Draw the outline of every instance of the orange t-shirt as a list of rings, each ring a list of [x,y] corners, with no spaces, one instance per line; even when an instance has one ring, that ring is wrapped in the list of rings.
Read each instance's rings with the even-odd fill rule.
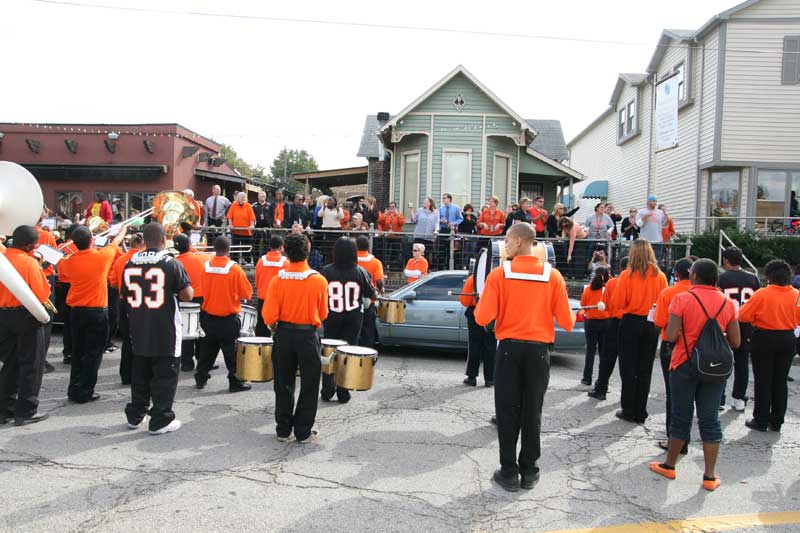
[[[358,265],[365,269],[370,274],[373,286],[377,288],[377,282],[385,279],[384,271],[382,262],[367,251],[357,251]]]
[[[64,253],[66,259],[66,256],[76,253],[78,251],[76,246],[74,245],[73,241],[70,240],[58,246],[58,250]],[[59,266],[58,271],[58,278],[59,282],[64,283],[69,283],[69,278],[63,271]]]
[[[617,286],[619,281],[619,277],[614,277],[607,282],[605,286],[605,295],[606,311],[609,315],[609,319],[610,318],[620,319],[622,315],[613,305],[613,294]]]
[[[671,355],[670,370],[676,369],[688,360],[687,349],[692,350],[707,322],[707,318],[694,296],[687,291],[675,296],[669,308],[669,314],[682,318],[682,330],[678,337]],[[712,318],[722,309],[716,320],[724,333],[729,323],[737,319],[737,312],[733,301],[727,298],[716,286],[693,286],[691,290],[700,300],[707,314]],[[684,334],[686,340],[684,344]]]
[[[659,295],[656,302],[656,307],[654,312],[653,321],[657,327],[662,328],[661,335],[662,340],[666,341],[666,328],[669,318],[669,310],[672,300],[678,295],[691,289],[692,285],[689,280],[680,280],[671,287],[664,289]]]
[[[34,226],[38,233],[38,241],[37,245],[41,245],[43,244],[55,249],[59,248],[53,235],[50,231],[45,231],[39,226]],[[53,265],[49,265],[43,269],[46,277],[54,276],[55,272],[55,269]]]
[[[459,300],[462,305],[468,308],[475,307],[476,303],[475,297],[473,293],[475,292],[474,281],[474,275],[468,276],[462,289],[462,293],[459,297]]]
[[[407,283],[412,283],[428,273],[428,261],[423,257],[417,258],[412,257],[408,261],[405,267],[404,273],[407,277]]]
[[[666,226],[662,228],[662,240],[665,242],[669,242],[671,237],[675,235],[675,230],[673,218],[669,218],[668,222]]]
[[[252,287],[241,267],[228,257],[222,256],[216,256],[205,264],[201,278],[201,282],[204,299],[201,309],[211,315],[221,317],[237,314],[241,311],[241,299],[251,299],[252,293]]]
[[[194,292],[192,297],[197,298],[203,296],[202,285],[202,278],[205,263],[210,259],[204,254],[192,252],[187,252],[177,256],[177,260],[182,264],[189,278],[191,286]]]
[[[255,214],[251,205],[247,203],[241,204],[235,201],[229,208],[227,215],[229,223],[232,227],[247,228],[254,225],[256,220]],[[233,235],[242,236],[252,236],[252,231],[248,229],[238,229],[236,230],[231,230]]]
[[[257,297],[262,300],[265,300],[270,282],[279,271],[285,268],[288,264],[288,259],[279,251],[269,251],[257,261],[255,271],[255,282],[257,290]]]
[[[283,273],[274,278],[269,284],[267,295],[262,311],[262,317],[266,325],[272,325],[278,322],[284,322],[301,325],[310,325],[319,328],[328,315],[328,282],[320,273],[312,273],[307,261],[289,262]]]
[[[485,209],[480,215],[478,219],[478,226],[482,223],[488,225],[488,228],[482,227],[478,230],[479,235],[494,236],[502,235],[502,234],[505,229],[505,214],[498,208],[492,214],[490,209]],[[494,230],[490,229],[494,226],[498,226]]]
[[[118,252],[118,248],[112,244],[102,248],[89,248],[85,250],[80,250],[69,258],[63,259],[59,262],[59,269],[67,275],[71,284],[66,303],[70,307],[80,307],[103,308],[108,306],[108,278],[110,270]]]
[[[554,318],[564,330],[571,331],[575,323],[575,317],[570,307],[566,285],[562,276],[556,269],[550,269],[548,264],[533,256],[520,256],[493,269],[487,278],[482,295],[475,309],[475,321],[483,327],[495,319],[495,335],[498,340],[512,339],[545,343],[553,343],[555,339]],[[533,281],[525,279],[511,279],[512,275],[531,276],[540,276],[545,274],[545,269],[549,269],[549,282]],[[536,314],[531,314],[531,306],[536,306]]]
[[[50,296],[50,286],[38,261],[21,250],[14,248],[8,248],[4,254],[6,258],[20,275],[24,281],[31,289],[39,302],[45,302]],[[22,306],[19,300],[8,290],[6,286],[0,283],[0,308],[11,307],[18,307]]]
[[[654,271],[652,267],[644,279],[638,272],[634,274],[629,268],[620,274],[618,283],[613,293],[613,307],[623,314],[629,314],[641,316],[648,316],[659,295],[668,285],[665,275],[659,270]]]
[[[273,215],[273,223],[278,226],[282,226],[285,219],[285,211],[284,207],[285,203],[281,202],[275,204]]]
[[[402,232],[405,224],[405,218],[401,213],[397,212],[391,214],[384,212],[379,215],[378,222],[378,230],[385,232]],[[391,235],[391,237],[400,237],[400,235]]]
[[[799,291],[790,286],[769,285],[766,287],[755,291],[748,301],[740,308],[739,321],[745,323],[751,323],[757,328],[765,330],[775,330],[779,331],[794,330],[800,323],[800,301],[798,297]]]
[[[351,216],[349,211],[343,208],[343,212],[344,216],[340,221],[340,225],[342,229],[347,229],[347,227],[351,219]]]
[[[581,307],[596,305],[605,298],[605,287],[594,291],[589,284],[584,289],[580,302]],[[586,319],[595,320],[604,320],[611,317],[608,308],[601,312],[597,309],[588,309],[583,312]]]
[[[142,249],[132,248],[114,260],[110,271],[109,280],[111,286],[120,290],[122,283],[123,273],[125,268],[131,257]]]

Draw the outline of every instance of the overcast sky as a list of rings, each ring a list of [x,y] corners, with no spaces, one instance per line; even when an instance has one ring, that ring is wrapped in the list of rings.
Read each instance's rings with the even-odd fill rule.
[[[3,53],[0,87],[0,122],[143,123],[178,122],[197,132],[233,146],[249,163],[267,166],[282,146],[307,149],[324,169],[364,164],[356,155],[365,114],[381,111],[396,113],[461,63],[524,118],[559,119],[568,141],[606,108],[618,72],[642,72],[646,67],[663,28],[696,29],[710,17],[736,4],[736,0],[673,0],[667,3],[637,0],[492,1],[488,2],[405,0],[401,2],[337,1],[250,2],[241,0],[85,0],[85,4],[179,11],[406,26],[421,26],[476,31],[546,36],[557,39],[525,38],[148,12],[138,12],[77,6],[28,0],[2,0],[0,43]],[[627,44],[589,43],[576,40],[616,41]]]

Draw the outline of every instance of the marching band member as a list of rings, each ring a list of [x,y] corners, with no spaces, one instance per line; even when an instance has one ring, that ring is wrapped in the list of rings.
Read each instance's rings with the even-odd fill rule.
[[[584,330],[586,342],[585,362],[581,384],[591,386],[594,363],[596,353],[602,353],[610,315],[608,309],[587,309],[583,311],[585,319],[584,324]],[[609,281],[610,271],[606,266],[600,266],[596,270],[590,284],[585,287],[580,302],[581,307],[596,306],[605,299],[605,285]]]
[[[84,225],[73,230],[72,239],[78,250],[75,254],[61,260],[58,267],[70,278],[70,287],[66,303],[71,307],[71,327],[73,347],[69,386],[67,394],[69,399],[77,403],[85,403],[97,400],[101,396],[94,392],[98,370],[100,366],[108,335],[108,275],[118,251],[118,245],[123,241],[127,228],[123,227],[110,245],[100,248],[92,248],[92,231]]]
[[[324,330],[326,338],[341,339],[352,345],[357,345],[362,328],[363,310],[363,300],[373,298],[375,294],[370,275],[358,262],[356,243],[350,237],[341,237],[334,243],[333,254],[333,263],[325,266],[322,273],[328,283],[328,315],[324,322]],[[347,403],[351,396],[349,390],[334,386],[334,375],[323,374],[321,396],[323,400],[330,401],[335,392],[340,403]]]
[[[204,266],[208,259],[204,254],[197,253],[191,250],[191,245],[189,237],[185,235],[178,235],[173,238],[173,244],[176,250],[179,254],[176,259],[181,263],[189,278],[193,293],[193,297],[191,302],[203,304],[202,278]],[[181,370],[187,372],[194,371],[195,367],[194,359],[199,357],[199,353],[200,341],[196,339],[182,340],[181,355]]]
[[[162,225],[156,222],[144,225],[143,232],[146,249],[132,256],[124,270],[121,292],[124,310],[127,315],[134,355],[131,376],[131,402],[126,405],[125,410],[129,429],[137,429],[149,413],[149,433],[155,435],[176,431],[182,426],[172,409],[178,381],[180,354],[178,346],[182,334],[178,325],[179,312],[176,297],[183,301],[191,301],[193,294],[189,279],[182,265],[165,250],[166,236]]]
[[[598,369],[598,376],[593,389],[588,392],[588,396],[601,401],[605,401],[608,390],[608,383],[617,361],[619,348],[619,323],[622,316],[621,312],[612,305],[614,291],[619,281],[619,276],[609,279],[605,286],[605,297],[606,311],[609,315],[607,328],[603,340],[603,344],[600,354],[600,361]],[[629,257],[621,258],[619,267],[622,272],[628,268]]]
[[[377,294],[382,294],[384,291],[384,283],[385,277],[384,272],[383,263],[369,252],[369,239],[365,236],[361,235],[356,240],[358,264],[367,271],[370,275],[373,287],[377,290]],[[377,315],[376,300],[373,296],[368,306],[364,308],[363,319],[358,344],[366,347],[373,348],[378,339],[378,334],[376,324]]]
[[[0,284],[0,339],[5,339],[0,345],[0,361],[4,362],[0,375],[0,423],[5,424],[13,418],[16,427],[46,420],[49,414],[38,412],[38,396],[41,387],[45,354],[45,340],[44,325],[34,318],[5,285]],[[13,245],[5,250],[4,255],[35,295],[39,302],[45,302],[50,297],[50,287],[38,261],[29,255],[36,246],[38,237],[35,227],[22,225],[13,231]]]
[[[70,308],[66,302],[70,286],[70,282],[66,273],[59,267],[57,272],[58,282],[56,285],[56,307],[63,321],[62,336],[63,349],[62,350],[62,363],[67,365],[71,364],[73,349],[71,327],[71,313]],[[71,239],[72,232],[79,226],[72,225],[65,231],[65,241],[57,248],[67,256],[70,256],[78,251]]]
[[[283,254],[283,239],[277,235],[273,235],[269,241],[269,251],[258,260],[256,264],[255,275],[255,282],[258,300],[257,305],[257,322],[254,334],[260,337],[269,337],[271,334],[263,319],[263,308],[267,293],[268,286],[271,280],[285,267],[288,262],[287,258]]]
[[[782,260],[773,260],[766,264],[764,272],[768,282],[768,286],[755,292],[741,308],[738,321],[752,324],[753,328],[751,349],[754,380],[754,401],[753,418],[745,423],[748,428],[760,431],[772,430],[779,432],[783,424],[788,400],[787,378],[795,351],[794,329],[800,324],[799,291],[791,286],[792,273],[788,264]]]
[[[407,283],[412,283],[428,273],[428,261],[424,258],[425,245],[421,243],[414,243],[412,247],[412,256],[407,263],[404,272],[407,278]]]
[[[478,325],[475,320],[474,313],[476,304],[474,274],[468,276],[462,290],[462,294],[459,298],[460,303],[466,308],[465,312],[468,328],[468,356],[466,370],[466,377],[463,381],[464,385],[477,386],[476,379],[482,361],[485,386],[490,387],[494,385],[494,358],[497,344],[494,332]]]
[[[124,307],[120,299],[119,309],[117,314],[118,318],[118,326],[123,339],[119,367],[119,374],[123,385],[131,385],[131,368],[133,355],[129,330],[128,318],[124,313]],[[130,249],[113,262],[109,277],[110,285],[119,293],[122,287],[123,273],[125,267],[134,255],[145,248],[144,240],[141,233],[137,233],[132,236],[130,243]]]
[[[318,438],[319,432],[313,428],[316,415],[321,369],[321,346],[318,330],[328,315],[328,284],[324,277],[309,267],[307,260],[311,245],[305,235],[292,233],[285,238],[284,247],[290,264],[269,284],[265,306],[262,312],[265,323],[274,329],[274,346],[273,353],[276,431],[278,441],[288,442],[293,432],[298,443],[310,442]],[[293,403],[298,364],[301,372],[301,385],[296,407]]]
[[[669,375],[669,371],[674,345],[668,341],[666,337],[670,305],[674,298],[679,294],[686,292],[691,289],[692,285],[690,278],[690,271],[693,260],[686,258],[682,258],[676,262],[673,270],[676,280],[674,285],[663,290],[657,298],[653,319],[654,324],[661,329],[661,341],[660,360],[665,386],[666,434],[668,438],[671,418],[671,397]],[[657,445],[664,450],[668,450],[668,441],[658,441]],[[688,439],[681,450],[684,455],[688,453]]]
[[[493,479],[506,490],[530,489],[540,474],[537,464],[540,454],[540,433],[542,406],[549,379],[550,356],[549,347],[555,341],[554,318],[564,330],[571,331],[575,323],[575,317],[570,308],[565,282],[558,271],[534,256],[533,249],[537,235],[531,224],[521,221],[510,228],[505,238],[507,255],[511,260],[492,270],[487,278],[482,295],[475,309],[475,322],[484,327],[495,321],[495,335],[498,340],[495,377],[497,384],[494,390],[501,468],[494,473]],[[531,302],[536,302],[538,311],[534,318],[529,312]],[[516,456],[516,444],[520,437],[520,429],[522,441],[518,460]]]
[[[624,335],[620,334],[620,374],[622,379],[621,396],[621,409],[614,414],[620,419],[643,424],[648,416],[647,405],[655,353],[658,342],[658,333],[650,318],[650,314],[659,294],[667,287],[667,280],[663,273],[659,270],[653,249],[648,241],[641,239],[633,242],[631,247],[629,267],[620,274],[618,284],[612,296],[612,305],[621,311],[620,331],[625,331]]]
[[[250,385],[236,376],[236,366],[235,343],[240,334],[241,324],[239,316],[241,309],[241,299],[249,300],[252,295],[252,288],[243,269],[229,258],[231,242],[224,236],[218,236],[213,243],[216,256],[204,265],[201,284],[204,296],[200,320],[205,336],[200,343],[200,355],[194,376],[197,389],[203,389],[210,377],[209,373],[221,348],[228,373],[229,389],[231,393],[251,390]]]

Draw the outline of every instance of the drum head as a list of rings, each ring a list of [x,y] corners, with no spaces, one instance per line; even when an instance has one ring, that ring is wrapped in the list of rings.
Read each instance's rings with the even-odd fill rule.
[[[273,344],[273,339],[269,337],[240,337],[235,341],[241,344],[262,345]]]
[[[500,266],[501,262],[506,259],[505,242],[501,240],[493,240],[491,244],[480,250],[478,256],[475,269],[475,288],[479,297],[482,293],[485,285],[485,281],[492,269]]]
[[[179,308],[182,309],[198,309],[202,306],[201,305],[200,303],[192,302],[179,302]]]
[[[377,355],[378,351],[371,348],[358,346],[347,345],[338,347],[338,351],[344,354],[349,355],[366,356],[370,356]]]
[[[323,346],[332,346],[330,347],[347,346],[348,342],[340,339],[326,338],[322,338],[321,342]]]
[[[534,247],[534,256],[540,259],[540,260],[550,262],[555,267],[555,254],[552,242],[546,241],[548,242],[538,242]]]

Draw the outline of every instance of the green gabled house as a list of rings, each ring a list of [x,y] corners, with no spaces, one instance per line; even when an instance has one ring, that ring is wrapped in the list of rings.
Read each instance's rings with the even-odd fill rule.
[[[382,207],[393,200],[407,213],[410,208],[417,208],[425,197],[432,196],[438,203],[443,193],[450,192],[456,205],[471,203],[478,210],[492,194],[498,196],[503,207],[524,196],[544,195],[548,208],[564,197],[570,197],[572,184],[583,179],[582,175],[562,163],[569,158],[560,122],[556,120],[525,120],[503,102],[464,67],[458,66],[399,113],[393,116],[388,113],[367,116],[358,155],[368,159],[368,189]]]

